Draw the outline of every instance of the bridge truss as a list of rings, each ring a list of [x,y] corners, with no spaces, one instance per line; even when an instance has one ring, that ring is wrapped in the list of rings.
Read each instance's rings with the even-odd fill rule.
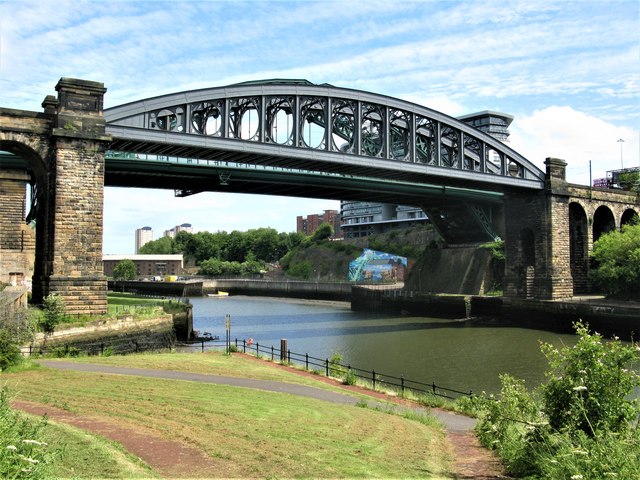
[[[105,110],[107,133],[113,137],[111,148],[116,151],[219,161],[350,175],[388,180],[441,185],[498,191],[514,188],[542,189],[544,174],[536,166],[501,142],[460,121],[428,108],[390,97],[326,85],[315,85],[303,80],[270,80],[172,94],[139,101]]]

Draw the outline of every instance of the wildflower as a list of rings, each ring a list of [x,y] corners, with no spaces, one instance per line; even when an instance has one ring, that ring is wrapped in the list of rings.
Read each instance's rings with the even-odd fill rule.
[[[34,459],[30,457],[27,457],[23,455],[20,455],[20,458],[32,464],[38,464],[39,462],[39,460]]]
[[[22,441],[23,443],[39,445],[40,446],[44,446],[49,445],[45,442],[41,442],[36,440],[27,439],[23,439]]]
[[[572,388],[574,389],[572,390],[577,391],[586,391],[587,389],[587,387],[583,385],[578,386]]]
[[[17,451],[17,447],[13,445],[9,445],[5,448],[8,450],[13,451]]]
[[[577,475],[573,475],[569,478],[571,478],[571,480],[580,480],[584,478],[583,475],[579,474],[575,474]]]

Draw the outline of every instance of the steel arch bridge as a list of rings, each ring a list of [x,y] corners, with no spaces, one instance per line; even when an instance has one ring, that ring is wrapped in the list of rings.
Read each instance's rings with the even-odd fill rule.
[[[267,80],[171,94],[138,101],[105,110],[106,131],[112,138],[106,160],[106,181],[108,185],[174,188],[179,196],[208,191],[259,193],[349,200],[354,199],[400,203],[423,206],[448,241],[456,243],[496,237],[489,210],[483,206],[500,203],[504,192],[515,190],[541,190],[545,174],[525,158],[501,142],[461,121],[425,107],[391,97],[328,85],[316,85],[304,80]],[[480,229],[468,227],[472,224],[480,225]]]
[[[106,132],[113,137],[109,149],[119,152],[140,153],[169,157],[210,160],[338,174],[397,181],[407,181],[427,184],[431,183],[493,191],[503,191],[511,188],[542,189],[545,174],[522,156],[501,142],[458,120],[422,106],[386,96],[326,85],[316,85],[304,80],[269,80],[172,94],[138,101],[105,110]]]

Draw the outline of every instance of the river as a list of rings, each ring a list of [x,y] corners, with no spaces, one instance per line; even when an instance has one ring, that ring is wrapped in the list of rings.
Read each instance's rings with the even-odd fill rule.
[[[391,316],[387,314],[352,312],[348,303],[307,301],[278,298],[238,296],[216,298],[206,297],[189,299],[194,307],[194,328],[200,332],[209,332],[225,339],[225,315],[231,315],[231,339],[252,339],[262,346],[279,348],[281,339],[287,339],[290,351],[325,359],[336,353],[343,355],[343,363],[362,369],[428,383],[434,382],[438,385],[464,391],[495,393],[500,389],[499,373],[507,373],[525,380],[528,387],[537,386],[543,379],[547,364],[540,350],[540,341],[558,346],[575,344],[576,336],[518,327],[513,324],[472,322],[420,317]]]

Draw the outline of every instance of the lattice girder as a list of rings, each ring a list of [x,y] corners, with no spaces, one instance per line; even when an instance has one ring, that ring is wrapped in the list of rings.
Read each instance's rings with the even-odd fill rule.
[[[115,139],[115,149],[143,151],[145,142],[171,144],[174,148],[165,147],[165,151],[175,155],[180,145],[186,157],[205,158],[215,149],[242,151],[248,159],[251,153],[261,154],[264,159],[287,156],[307,160],[307,168],[322,170],[321,162],[331,171],[362,173],[358,168],[366,166],[367,174],[391,178],[406,178],[414,174],[435,177],[448,177],[464,181],[478,181],[496,185],[541,189],[545,174],[529,161],[506,145],[459,120],[422,106],[382,95],[299,81],[266,81],[178,93],[139,101],[105,110],[108,131]],[[230,144],[229,140],[240,142],[242,146]]]

